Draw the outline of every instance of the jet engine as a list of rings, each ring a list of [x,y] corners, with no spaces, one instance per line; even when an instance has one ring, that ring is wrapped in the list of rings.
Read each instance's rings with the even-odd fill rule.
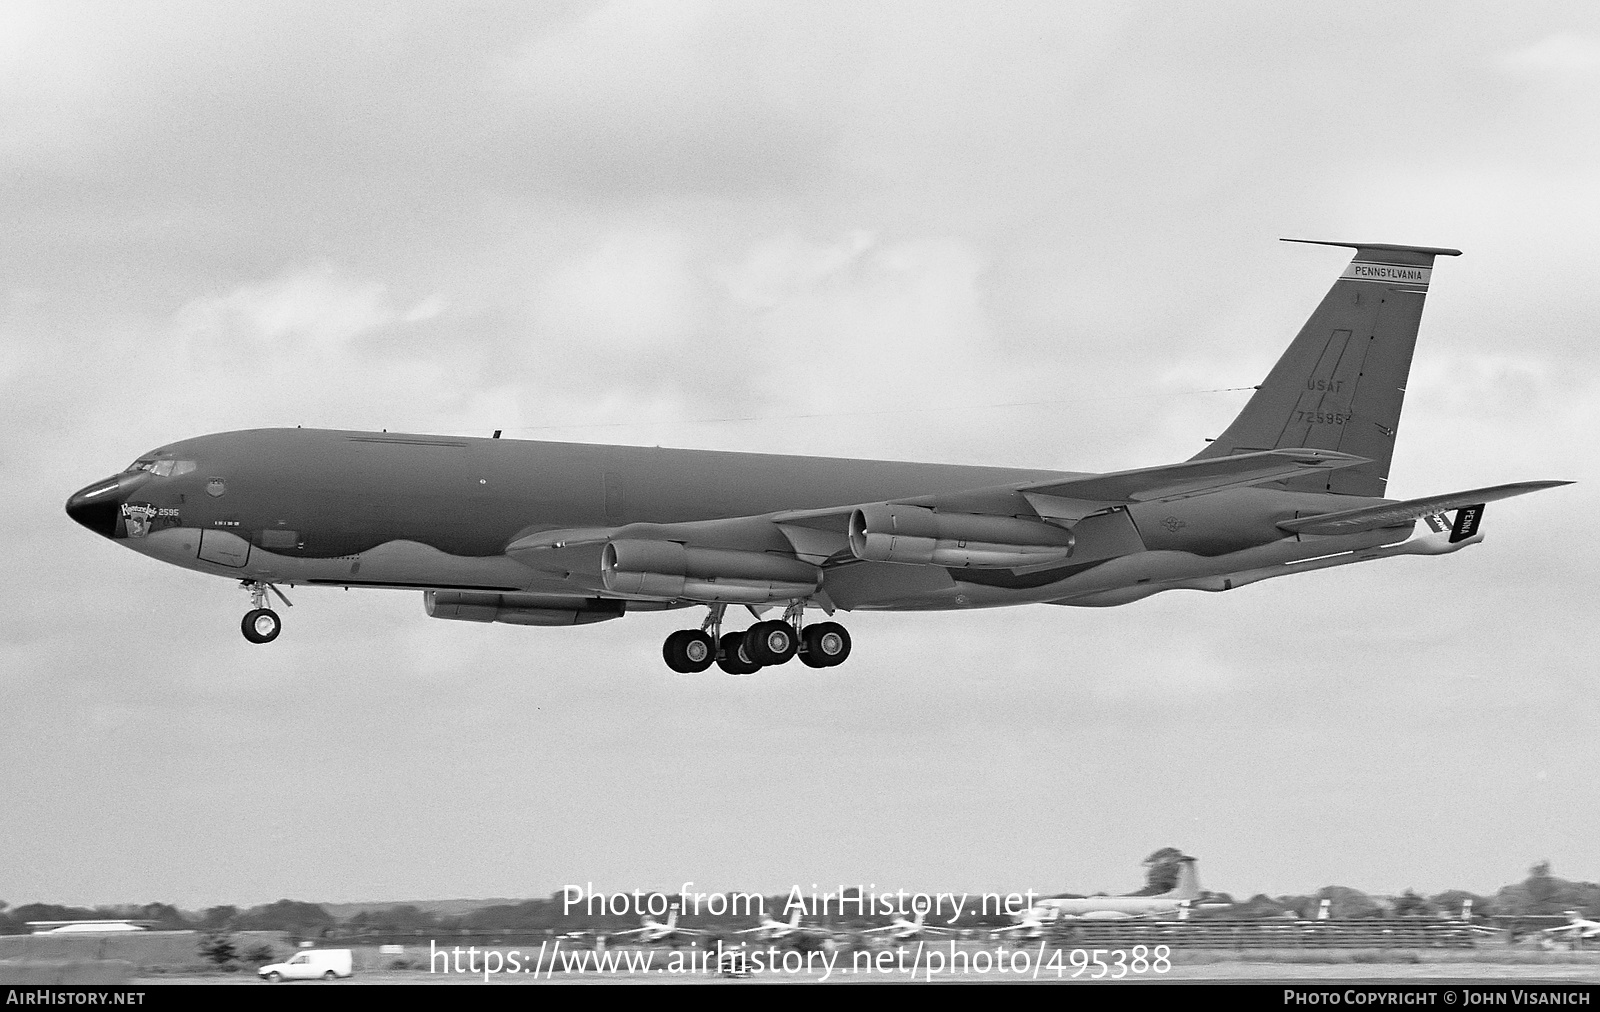
[[[429,616],[437,618],[488,623],[493,622],[531,626],[566,626],[588,624],[621,617],[625,608],[624,602],[597,598],[583,599],[534,594],[439,591],[425,591],[425,607]]]
[[[1041,521],[1005,516],[937,512],[924,507],[894,504],[878,504],[855,510],[849,521],[849,544],[854,555],[862,560],[940,566],[954,568],[1016,568],[1058,562],[1071,556],[1075,540],[1072,532]]]
[[[614,593],[710,603],[757,604],[808,597],[817,590],[822,577],[818,567],[791,557],[766,552],[690,547],[673,541],[624,539],[609,542],[602,552],[601,569],[605,588]]]

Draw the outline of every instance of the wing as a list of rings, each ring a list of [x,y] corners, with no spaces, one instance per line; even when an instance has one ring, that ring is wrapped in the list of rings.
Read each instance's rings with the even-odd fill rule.
[[[1368,463],[1366,458],[1326,450],[1280,449],[1105,474],[1060,476],[956,492],[703,521],[523,531],[504,550],[513,560],[582,592],[648,601],[690,601],[759,605],[777,600],[812,599],[832,610],[821,587],[820,569],[855,561],[848,527],[857,511],[907,506],[964,527],[950,538],[956,550],[988,554],[959,564],[1001,569],[1047,561],[1070,553],[1071,538],[1062,529],[1094,513],[1137,503],[1178,499]]]
[[[1038,497],[1096,506],[1095,511],[1112,506],[1176,500],[1236,488],[1306,476],[1371,462],[1366,458],[1327,450],[1307,449],[1280,449],[1189,461],[1183,463],[1027,485],[1020,489],[1031,502]]]
[[[982,488],[960,493],[908,497],[894,502],[943,509],[957,510],[1020,495],[1042,518],[1073,521],[1106,509],[1143,502],[1171,501],[1236,488],[1316,474],[1371,462],[1366,458],[1323,449],[1279,449],[1110,473],[1084,475]],[[772,516],[776,522],[827,528],[827,520],[843,517],[866,503],[820,509],[782,512]]]
[[[1283,521],[1276,526],[1289,532],[1321,535],[1350,534],[1413,522],[1418,519],[1466,507],[1504,499],[1570,483],[1563,481],[1538,481],[1508,484],[1418,499],[1401,501]]]

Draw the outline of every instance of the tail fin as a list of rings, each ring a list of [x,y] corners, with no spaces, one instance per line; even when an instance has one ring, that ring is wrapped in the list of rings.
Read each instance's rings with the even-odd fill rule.
[[[1198,899],[1202,892],[1198,878],[1197,865],[1197,860],[1193,858],[1183,858],[1179,865],[1178,877],[1173,889],[1166,894],[1166,898],[1177,899],[1187,901]]]
[[[1383,497],[1421,313],[1435,255],[1460,256],[1459,250],[1428,247],[1285,240],[1355,248],[1355,256],[1233,423],[1194,460],[1279,448],[1329,449],[1369,458],[1370,463],[1281,482],[1285,488],[1363,496]]]
[[[797,905],[792,911],[790,920],[788,925],[791,929],[799,926],[802,913],[801,907]]]

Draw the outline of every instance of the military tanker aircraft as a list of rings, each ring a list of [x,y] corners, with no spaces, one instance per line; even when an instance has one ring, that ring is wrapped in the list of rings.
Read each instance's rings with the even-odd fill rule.
[[[616,619],[632,612],[705,607],[704,621],[667,637],[662,654],[673,671],[746,674],[796,658],[815,669],[838,665],[851,653],[851,635],[834,619],[839,611],[972,609],[1032,603],[1095,607],[1125,604],[1167,590],[1227,591],[1266,579],[1401,555],[1443,555],[1480,542],[1484,504],[1567,482],[1521,482],[1403,501],[1383,498],[1415,341],[1434,260],[1458,250],[1405,245],[1325,242],[1356,250],[1353,259],[1229,428],[1188,461],[1109,474],[500,439],[293,428],[236,431],[181,440],[143,454],[125,470],[72,494],[65,511],[82,526],[154,559],[241,582],[252,598],[241,629],[251,643],[269,643],[282,629],[268,593],[300,585],[418,590],[433,618],[564,627]],[[726,628],[728,606],[746,607],[758,621],[741,631]]]
[[[1170,891],[1155,895],[1099,896],[1059,896],[1042,898],[1028,911],[1019,917],[1020,925],[1036,924],[1045,920],[1068,919],[1121,919],[1139,917],[1186,916],[1187,912],[1201,897],[1196,858],[1186,857],[1180,860],[1177,882]]]

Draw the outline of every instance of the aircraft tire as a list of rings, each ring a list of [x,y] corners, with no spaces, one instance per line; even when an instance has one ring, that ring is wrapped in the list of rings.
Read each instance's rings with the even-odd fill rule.
[[[683,642],[689,630],[680,630],[674,632],[667,637],[663,644],[663,658],[668,667],[675,672],[687,673],[687,659],[683,650]]]
[[[805,649],[802,660],[810,667],[829,667],[838,665],[848,658],[851,650],[850,636],[843,626],[833,622],[824,622],[806,627],[803,633]]]
[[[753,674],[762,666],[748,657],[743,648],[744,632],[729,632],[722,637],[716,663],[724,671],[730,674],[740,675]]]
[[[715,661],[716,653],[716,644],[709,634],[701,630],[687,630],[686,635],[682,642],[682,649],[687,672],[701,672],[710,668]]]
[[[250,643],[263,644],[275,640],[281,631],[281,621],[276,613],[270,609],[262,609],[250,610],[244,617],[241,623],[241,632]]]
[[[785,663],[794,656],[800,645],[792,627],[781,621],[764,621],[754,625],[745,632],[743,642],[745,655],[762,666],[771,666]]]
[[[829,662],[824,658],[818,657],[812,654],[809,650],[801,649],[798,654],[799,660],[808,667],[819,669],[830,666]]]
[[[710,636],[701,630],[681,630],[669,635],[663,646],[663,657],[670,669],[680,673],[690,673],[704,671],[715,662],[716,648]]]

